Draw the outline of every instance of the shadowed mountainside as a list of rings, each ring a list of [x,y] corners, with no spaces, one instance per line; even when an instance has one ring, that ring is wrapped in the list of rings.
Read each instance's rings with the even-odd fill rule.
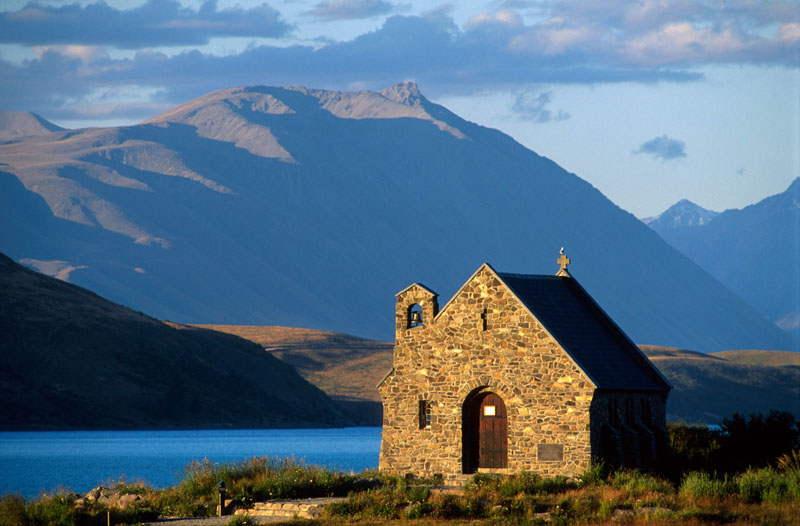
[[[295,367],[304,378],[321,389],[332,398],[346,400],[381,401],[376,385],[391,368],[393,344],[364,339],[343,334],[298,328],[259,326],[202,325],[206,328],[236,335],[262,345],[270,353]]]
[[[742,209],[727,210],[719,214],[709,213],[699,207],[682,215],[674,209],[683,209],[680,202],[647,224],[668,242],[785,330],[791,333],[800,341],[800,216],[800,178],[796,178],[785,191]],[[683,216],[696,219],[692,221],[680,220]],[[702,216],[704,221],[697,220]]]
[[[730,351],[709,355],[679,349],[649,346],[639,346],[674,386],[669,396],[667,410],[669,419],[715,424],[737,412],[743,414],[768,413],[771,409],[787,411],[800,418],[800,367],[792,365],[784,366],[756,365],[752,362],[768,363],[785,361],[785,356],[798,354],[792,353],[761,351]],[[720,357],[730,353],[736,357],[736,361]],[[752,353],[759,353],[749,360]]]
[[[502,272],[553,273],[561,245],[573,260],[570,270],[622,328],[637,341],[713,351],[735,348],[791,349],[794,344],[785,333],[587,183],[497,131],[474,125],[424,98],[413,83],[403,83],[379,92],[342,92],[260,86],[222,90],[201,97],[136,126],[62,131],[0,144],[0,249],[15,259],[163,319],[183,322],[302,326],[388,340],[394,332],[394,294],[414,281],[426,283],[447,299],[484,260]]]
[[[745,350],[735,350],[733,351],[723,351],[714,353],[710,353],[710,356],[720,357],[732,362],[754,365],[771,366],[793,366],[800,367],[800,353],[795,352],[777,351]]]
[[[257,345],[235,336],[189,326],[164,323],[108,301],[83,288],[33,272],[0,254],[0,387],[0,429],[68,429],[258,427],[312,427],[345,425],[352,422],[328,396],[301,378],[292,367],[266,353]]]
[[[800,417],[800,368],[795,365],[798,353],[774,351],[727,351],[710,355],[672,348],[642,345],[641,349],[673,385],[667,408],[669,420],[717,424],[734,413],[768,413],[771,409],[786,410]],[[211,325],[207,327],[248,338],[295,366],[304,377],[334,397],[350,397],[362,400],[381,401],[376,385],[391,368],[393,344],[366,340],[346,335],[298,328]]]

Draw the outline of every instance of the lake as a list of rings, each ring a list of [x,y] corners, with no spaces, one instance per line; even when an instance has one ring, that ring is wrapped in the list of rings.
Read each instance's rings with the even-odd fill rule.
[[[142,480],[157,488],[177,483],[184,467],[192,461],[207,458],[213,462],[234,462],[257,456],[294,456],[310,464],[323,465],[335,470],[347,472],[377,468],[381,436],[381,427],[330,429],[134,431],[8,432],[0,432],[0,494],[12,492],[30,497],[63,486],[81,494],[101,484],[117,480],[123,475],[128,482]]]

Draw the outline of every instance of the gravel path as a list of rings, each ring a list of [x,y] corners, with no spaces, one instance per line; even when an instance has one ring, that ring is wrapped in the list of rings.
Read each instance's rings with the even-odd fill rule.
[[[176,519],[161,519],[155,522],[146,523],[142,526],[225,526],[232,518],[232,516],[227,516],[223,517],[196,518]],[[293,519],[283,517],[251,517],[252,520],[256,521],[260,524],[266,524],[284,521],[289,521]]]

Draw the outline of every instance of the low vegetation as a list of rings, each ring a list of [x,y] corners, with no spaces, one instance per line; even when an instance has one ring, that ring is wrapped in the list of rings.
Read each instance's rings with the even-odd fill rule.
[[[237,463],[215,464],[206,460],[188,465],[179,485],[157,490],[140,483],[118,482],[103,492],[96,490],[82,497],[64,490],[27,500],[14,494],[0,497],[0,526],[73,526],[141,523],[160,517],[215,515],[221,481],[229,498],[238,500],[244,507],[261,500],[338,496],[345,498],[328,505],[322,518],[302,522],[308,526],[395,524],[422,526],[442,523],[552,525],[603,524],[736,524],[795,525],[800,514],[800,426],[791,415],[772,413],[747,417],[738,415],[726,420],[720,430],[683,424],[670,426],[673,455],[670,472],[661,476],[637,471],[605,469],[599,465],[576,478],[545,478],[531,472],[509,476],[475,475],[462,489],[443,487],[442,480],[384,476],[372,471],[349,476],[286,458],[256,458]],[[233,517],[230,526],[246,526],[255,522],[246,517]],[[755,442],[758,452],[744,453]]]

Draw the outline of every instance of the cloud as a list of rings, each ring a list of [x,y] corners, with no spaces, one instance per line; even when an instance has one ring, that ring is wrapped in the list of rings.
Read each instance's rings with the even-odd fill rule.
[[[632,152],[634,154],[645,154],[653,156],[653,158],[665,161],[678,159],[687,157],[685,150],[685,142],[670,138],[666,135],[663,136],[654,138],[641,144],[638,149]]]
[[[149,0],[141,6],[129,9],[117,9],[103,2],[99,2],[82,6],[77,3],[56,6],[31,3],[16,11],[0,11],[0,43],[12,43],[32,46],[53,45],[104,45],[127,49],[137,49],[155,46],[207,44],[212,37],[279,37],[287,34],[290,28],[277,11],[265,4],[247,9],[236,7],[219,10],[214,0],[208,0],[197,10],[185,7],[175,0]]]
[[[570,118],[569,114],[560,110],[554,115],[547,107],[551,101],[551,91],[547,91],[536,93],[520,93],[512,104],[512,110],[518,119],[538,123],[543,123],[553,121],[560,121]]]
[[[158,101],[137,100],[118,110],[106,105],[107,113],[145,111],[148,102],[179,103],[213,90],[242,84],[301,85],[341,90],[356,85],[379,89],[403,79],[415,78],[429,97],[499,90],[532,91],[515,101],[514,111],[535,123],[569,116],[549,109],[549,94],[536,91],[540,85],[617,83],[692,82],[704,79],[695,69],[713,64],[758,64],[800,67],[800,7],[788,2],[715,4],[684,0],[641,2],[612,0],[543,2],[504,4],[522,7],[476,14],[460,27],[446,8],[438,8],[417,16],[389,16],[381,27],[344,42],[319,41],[309,45],[251,45],[244,50],[222,56],[189,49],[173,56],[153,51],[147,46],[208,41],[214,35],[287,35],[290,28],[278,12],[267,6],[220,9],[211,1],[196,9],[183,7],[174,0],[151,0],[135,9],[119,10],[102,3],[54,7],[30,3],[23,10],[0,12],[0,40],[34,47],[37,57],[18,64],[0,60],[0,99],[6,109],[35,110],[46,116],[67,110],[88,112],[88,97],[99,88],[141,88],[160,93]],[[349,6],[351,17],[392,6],[383,0],[324,0],[316,5],[336,18],[335,6]],[[122,58],[110,52],[116,47],[141,48],[133,57]],[[520,13],[534,9],[536,16],[524,19]]]
[[[313,8],[305,12],[305,14],[321,20],[348,20],[368,18],[386,14],[392,11],[394,7],[391,3],[381,0],[323,0]]]
[[[381,89],[405,78],[416,78],[430,97],[445,93],[471,93],[477,90],[516,88],[541,83],[654,82],[660,80],[682,82],[703,78],[698,73],[666,68],[627,67],[617,64],[586,65],[582,58],[573,56],[558,57],[521,54],[509,47],[507,35],[498,29],[505,27],[518,31],[524,29],[511,18],[486,20],[462,31],[447,14],[437,11],[422,16],[391,16],[380,29],[362,35],[348,42],[337,42],[318,47],[298,45],[289,46],[253,45],[239,53],[221,56],[190,50],[172,56],[149,50],[138,51],[132,58],[112,58],[107,54],[65,46],[43,46],[36,58],[18,64],[0,60],[0,99],[6,109],[34,110],[51,118],[65,106],[86,107],[84,98],[98,88],[138,86],[163,90],[163,102],[180,103],[213,90],[239,85],[302,85],[333,89],[345,89],[354,83]]]

